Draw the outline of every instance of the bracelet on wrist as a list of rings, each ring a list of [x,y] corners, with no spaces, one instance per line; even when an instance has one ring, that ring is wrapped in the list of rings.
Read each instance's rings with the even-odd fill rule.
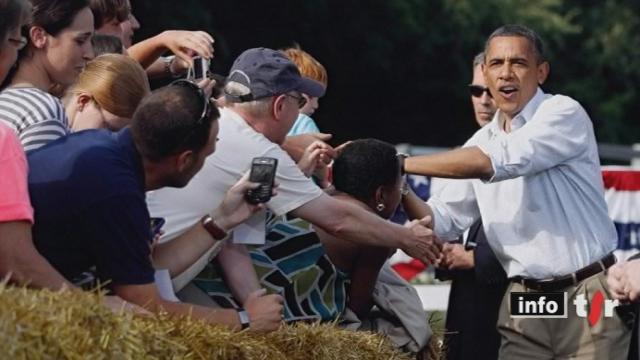
[[[250,326],[250,318],[248,313],[245,309],[241,308],[239,309],[238,310],[238,315],[240,322],[242,331]]]

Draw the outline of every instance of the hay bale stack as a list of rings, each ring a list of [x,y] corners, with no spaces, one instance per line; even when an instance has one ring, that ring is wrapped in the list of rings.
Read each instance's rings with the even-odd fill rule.
[[[409,358],[394,350],[388,342],[374,334],[341,330],[331,325],[306,324],[286,325],[279,331],[267,334],[256,334],[249,332],[232,332],[223,327],[213,326],[187,318],[175,319],[165,315],[142,317],[125,314],[115,314],[102,305],[102,295],[75,291],[55,292],[12,287],[0,282],[0,358],[15,359],[217,359],[222,360],[265,359],[319,360],[348,359],[388,359],[401,360]]]

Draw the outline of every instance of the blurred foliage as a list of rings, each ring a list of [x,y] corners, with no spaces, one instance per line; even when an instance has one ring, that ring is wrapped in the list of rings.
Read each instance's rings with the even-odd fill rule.
[[[472,56],[483,49],[485,38],[496,28],[505,23],[521,23],[538,31],[544,40],[552,71],[544,89],[548,92],[565,94],[579,100],[591,115],[600,142],[631,143],[640,139],[640,124],[635,118],[640,109],[640,36],[640,3],[636,0],[351,0],[287,0],[275,1],[253,0],[181,0],[133,0],[134,13],[143,25],[136,37],[142,39],[170,28],[207,30],[216,38],[215,71],[225,74],[236,56],[247,48],[261,46],[279,48],[298,43],[327,67],[329,74],[329,89],[315,118],[321,129],[335,134],[337,142],[350,138],[375,137],[394,143],[401,142],[435,146],[454,146],[462,143],[476,130],[465,85],[470,81]]]

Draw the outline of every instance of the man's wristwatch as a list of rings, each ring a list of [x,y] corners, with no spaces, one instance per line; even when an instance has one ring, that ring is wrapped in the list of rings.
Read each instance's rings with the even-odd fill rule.
[[[171,67],[173,63],[175,60],[175,56],[170,56],[166,57],[161,57],[162,60],[164,64],[164,70],[166,77],[173,79],[180,78],[181,74],[174,73]]]
[[[216,240],[221,240],[227,237],[227,232],[217,225],[212,217],[208,214],[201,218],[201,223],[206,231]]]
[[[250,325],[250,318],[248,313],[245,309],[241,308],[239,309],[238,310],[238,315],[241,325],[241,329],[243,330],[249,327]]]

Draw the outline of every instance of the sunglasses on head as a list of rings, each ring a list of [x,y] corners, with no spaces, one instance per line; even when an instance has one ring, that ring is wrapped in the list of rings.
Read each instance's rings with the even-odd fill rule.
[[[204,120],[209,118],[211,114],[211,108],[210,99],[208,99],[202,88],[195,83],[189,80],[184,79],[180,79],[171,83],[169,86],[180,86],[185,87],[192,90],[198,97],[203,104],[203,109],[201,115],[193,125],[191,130],[188,134],[184,139],[183,142],[187,139],[191,137],[194,132],[204,121]]]
[[[492,97],[488,87],[483,86],[479,85],[469,84],[471,85],[468,85],[470,95],[474,97],[481,97],[485,91],[489,97]]]

